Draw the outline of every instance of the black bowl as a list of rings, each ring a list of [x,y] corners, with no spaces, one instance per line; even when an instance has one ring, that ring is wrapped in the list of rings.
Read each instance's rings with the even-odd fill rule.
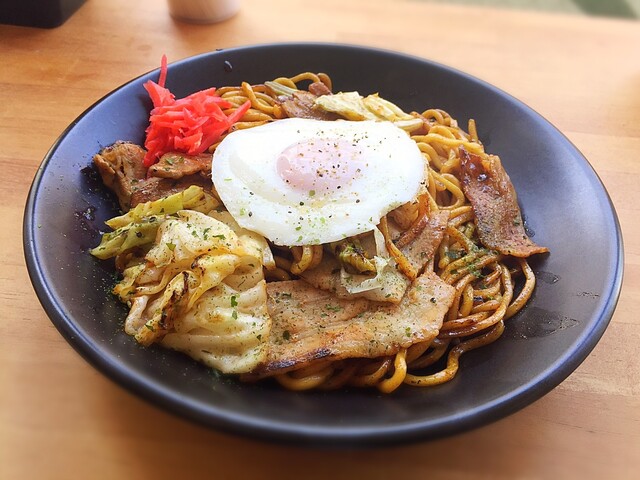
[[[376,92],[407,110],[443,108],[465,125],[469,118],[476,118],[479,134],[489,152],[499,154],[517,190],[528,227],[538,243],[549,247],[551,252],[532,261],[540,282],[528,306],[508,322],[504,336],[492,345],[464,355],[458,375],[449,383],[430,389],[403,387],[388,396],[369,390],[293,393],[269,384],[245,384],[218,375],[181,354],[157,348],[141,348],[121,330],[126,310],[109,292],[114,280],[113,266],[89,256],[87,250],[98,243],[104,220],[117,214],[117,207],[90,167],[93,153],[119,139],[142,143],[151,103],[141,85],[148,79],[157,79],[158,71],[148,73],[124,85],[97,102],[68,127],[48,153],[36,175],[26,206],[24,225],[24,249],[30,276],[44,309],[60,332],[89,362],[112,379],[156,405],[210,427],[255,437],[317,445],[376,445],[438,437],[469,429],[506,416],[539,398],[564,380],[586,357],[602,335],[614,311],[622,280],[622,240],[618,221],[606,190],[584,157],[555,127],[522,103],[494,87],[461,72],[412,56],[355,46],[324,44],[278,44],[229,49],[189,58],[170,65],[167,86],[179,97],[209,86],[256,83],[305,71],[326,72],[332,76],[336,90],[357,90],[363,94]]]

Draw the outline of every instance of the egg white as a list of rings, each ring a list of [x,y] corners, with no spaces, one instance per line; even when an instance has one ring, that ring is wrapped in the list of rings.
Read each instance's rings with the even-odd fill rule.
[[[398,206],[414,199],[424,179],[425,167],[423,158],[415,142],[401,129],[388,122],[358,121],[323,121],[293,118],[280,120],[261,126],[237,131],[228,135],[215,150],[212,166],[212,179],[216,190],[225,206],[240,226],[261,234],[276,244],[290,246],[323,244],[373,230],[382,216]],[[278,158],[295,144],[300,142],[311,149],[318,141],[321,148],[335,141],[335,145],[348,145],[346,156],[332,152],[333,158],[327,160],[335,179],[317,178],[335,183],[326,188],[304,188],[292,184],[278,169]],[[344,166],[358,174],[348,178],[344,178]],[[310,152],[324,161],[325,153]],[[346,166],[345,161],[356,162]]]

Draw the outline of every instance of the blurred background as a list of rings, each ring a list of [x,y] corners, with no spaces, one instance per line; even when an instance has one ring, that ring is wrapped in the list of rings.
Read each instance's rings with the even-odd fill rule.
[[[534,9],[546,11],[554,11],[568,13],[577,13],[624,18],[636,19],[640,17],[640,0],[416,0],[418,1],[429,2],[463,4],[482,5],[500,7]]]
[[[640,0],[409,0],[424,3],[442,3],[481,6],[586,15],[636,20],[640,18]],[[48,28],[60,26],[87,0],[0,0],[0,24],[9,24]],[[241,8],[242,0],[167,0],[171,14],[174,18],[200,23],[213,23],[224,20],[234,15]],[[157,0],[158,5],[164,6],[164,1]]]

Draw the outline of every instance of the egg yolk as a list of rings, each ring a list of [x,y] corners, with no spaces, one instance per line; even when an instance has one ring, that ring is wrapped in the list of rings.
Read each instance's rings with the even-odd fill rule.
[[[354,180],[360,177],[365,167],[360,151],[354,143],[343,138],[313,138],[297,142],[289,146],[281,152],[276,163],[276,169],[278,174],[292,189],[313,195],[324,196],[338,191]]]

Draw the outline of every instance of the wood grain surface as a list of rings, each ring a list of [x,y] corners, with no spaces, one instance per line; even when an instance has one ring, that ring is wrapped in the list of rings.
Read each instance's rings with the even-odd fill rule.
[[[191,25],[174,21],[168,14],[165,2],[157,0],[90,0],[60,28],[46,30],[0,25],[0,254],[4,257],[0,267],[0,479],[153,478],[285,479],[290,478],[441,478],[456,479],[479,478],[640,478],[640,318],[635,311],[640,298],[640,22],[403,1],[327,0],[320,2],[243,0],[238,16],[216,25]],[[42,158],[61,132],[87,107],[121,84],[157,66],[163,52],[171,61],[218,48],[282,41],[329,41],[387,48],[435,60],[484,79],[527,103],[558,127],[586,155],[606,186],[618,211],[625,242],[625,275],[622,294],[611,325],[588,359],[560,386],[524,410],[483,428],[438,441],[367,451],[312,450],[253,441],[207,430],[158,409],[123,390],[88,365],[55,330],[37,300],[29,280],[22,252],[22,216],[29,187]]]

